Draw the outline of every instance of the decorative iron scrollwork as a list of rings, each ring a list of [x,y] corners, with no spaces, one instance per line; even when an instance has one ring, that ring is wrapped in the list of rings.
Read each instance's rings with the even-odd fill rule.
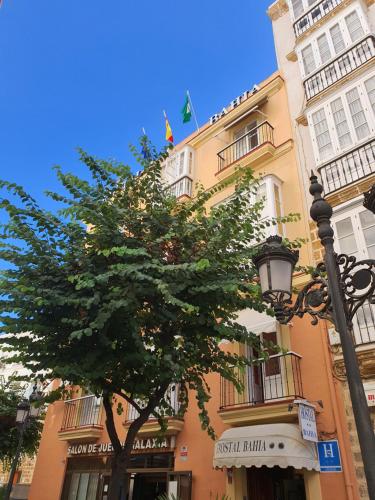
[[[312,324],[316,325],[319,318],[328,320],[335,324],[334,320],[324,263],[320,263],[317,267],[312,280],[306,284],[298,294],[295,302],[292,306],[292,300],[286,297],[282,294],[273,294],[267,297],[267,301],[271,303],[274,309],[277,320],[282,324],[286,324],[295,316],[301,317],[306,313],[310,315]],[[359,308],[368,300],[370,303],[375,304],[375,260],[363,260],[357,262],[355,257],[342,254],[336,256],[337,270],[338,276],[341,286],[348,324],[351,326],[353,318]]]

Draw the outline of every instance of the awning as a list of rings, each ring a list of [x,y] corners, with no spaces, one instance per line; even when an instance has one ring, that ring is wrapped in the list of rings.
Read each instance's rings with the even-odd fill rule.
[[[239,312],[237,320],[239,324],[243,325],[250,331],[256,334],[273,332],[277,332],[277,322],[275,318],[270,316],[265,313],[260,313],[254,310],[250,309],[246,309]]]
[[[213,466],[220,468],[262,466],[272,467],[277,466],[284,468],[291,466],[297,469],[320,470],[316,450],[315,443],[303,440],[298,424],[268,424],[227,429],[215,444]]]

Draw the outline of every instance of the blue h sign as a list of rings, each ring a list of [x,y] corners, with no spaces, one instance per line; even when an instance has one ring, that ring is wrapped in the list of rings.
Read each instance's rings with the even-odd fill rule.
[[[317,444],[318,453],[321,472],[341,472],[342,468],[339,447],[337,440],[332,440],[330,441],[319,441]]]

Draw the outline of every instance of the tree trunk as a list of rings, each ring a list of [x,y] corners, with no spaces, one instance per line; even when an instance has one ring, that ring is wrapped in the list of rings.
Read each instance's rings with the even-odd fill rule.
[[[130,456],[126,457],[124,451],[119,454],[115,454],[112,459],[111,470],[111,476],[108,496],[108,500],[127,500],[127,496],[129,492],[129,478],[126,473]]]

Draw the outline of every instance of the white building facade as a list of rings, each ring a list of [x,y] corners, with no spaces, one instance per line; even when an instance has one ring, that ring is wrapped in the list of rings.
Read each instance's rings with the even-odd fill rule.
[[[355,256],[358,260],[375,257],[375,216],[363,207],[363,195],[375,182],[375,2],[371,0],[278,0],[270,6],[268,13],[272,21],[278,66],[286,84],[295,140],[298,152],[301,175],[306,191],[306,211],[310,209],[311,197],[308,192],[310,171],[317,172],[323,185],[326,199],[332,204],[334,211],[333,219],[337,252]],[[375,307],[366,303],[358,312],[353,325],[353,334],[369,406],[373,405],[375,381]],[[367,492],[339,343],[334,331],[330,329],[330,340],[335,377],[344,385],[345,404],[360,498],[367,498]],[[322,260],[322,249],[318,241],[314,224],[311,224],[312,253],[316,263]]]

